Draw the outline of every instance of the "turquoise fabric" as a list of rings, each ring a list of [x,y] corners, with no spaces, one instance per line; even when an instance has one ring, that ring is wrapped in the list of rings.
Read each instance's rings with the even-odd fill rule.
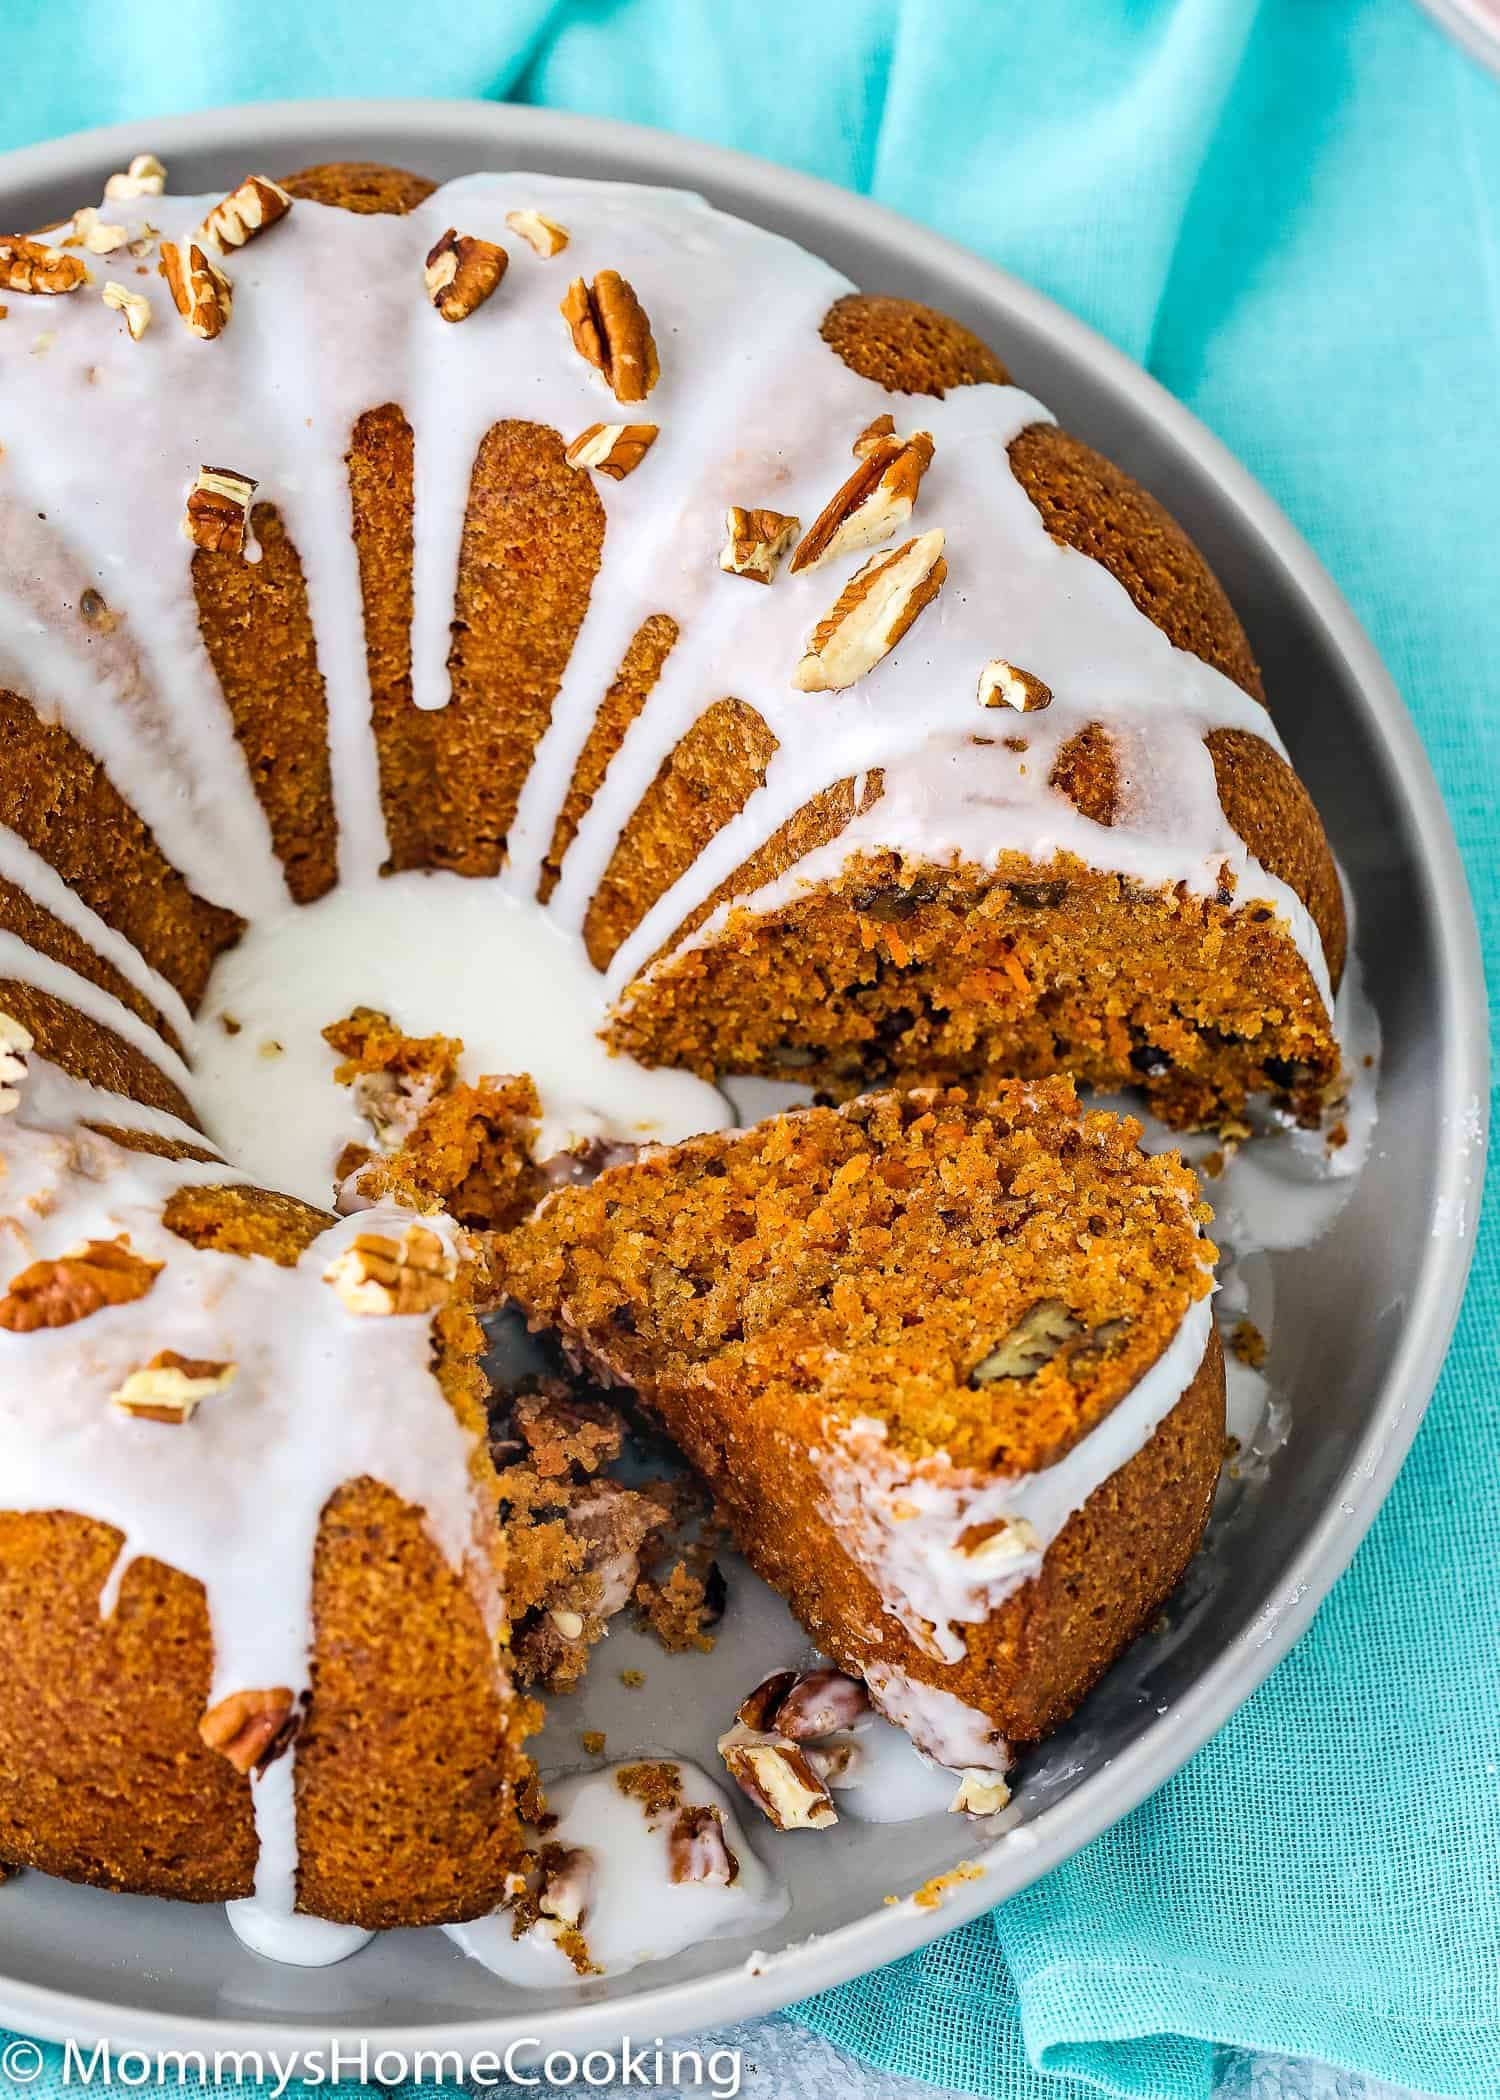
[[[1419,721],[1463,845],[1492,961],[1500,952],[1500,696],[1495,695],[1500,550],[1500,89],[1405,0],[1096,0],[1064,7],[956,0],[592,0],[592,4],[264,0],[180,10],[148,0],[8,0],[0,81],[0,145],[13,145],[86,124],[248,98],[334,93],[498,95],[642,120],[798,165],[873,194],[1017,271],[1101,328],[1191,405],[1260,477],[1316,547],[1374,636]],[[1500,1466],[1500,1218],[1491,1192],[1469,1302],[1438,1396],[1386,1511],[1309,1634],[1236,1718],[1151,1802],[1035,1889],[923,1954],[802,2008],[802,2016],[865,2057],[939,2082],[1027,2100],[1207,2094],[1214,2040],[1310,2055],[1447,2096],[1500,2094]]]

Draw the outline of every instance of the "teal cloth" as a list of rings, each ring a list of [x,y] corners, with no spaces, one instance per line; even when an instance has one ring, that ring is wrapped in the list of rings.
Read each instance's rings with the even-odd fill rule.
[[[1500,572],[1500,89],[1405,0],[1092,0],[1064,7],[941,0],[581,0],[581,4],[263,0],[257,5],[8,0],[0,90],[0,145],[164,110],[298,94],[486,94],[635,119],[735,146],[845,182],[972,246],[1055,296],[1140,359],[1230,444],[1308,536],[1372,633],[1419,721],[1465,853],[1491,959],[1500,956],[1500,703],[1494,690]],[[1030,1892],[928,1951],[801,2008],[800,2016],[866,2058],[943,2083],[1024,2100],[1207,2095],[1214,2041],[1311,2056],[1447,2096],[1500,2095],[1500,1466],[1500,1219],[1492,1185],[1469,1301],[1437,1399],[1387,1508],[1308,1635],[1234,1720],[1144,1807]]]

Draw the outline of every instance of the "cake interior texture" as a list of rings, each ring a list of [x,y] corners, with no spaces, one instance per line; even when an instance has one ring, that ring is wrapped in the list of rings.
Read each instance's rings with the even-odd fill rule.
[[[372,1928],[477,1917],[503,1901],[519,1860],[531,1701],[516,1689],[477,1317],[504,1286],[600,1379],[636,1390],[713,1487],[746,1553],[822,1646],[943,1762],[996,1767],[1064,1716],[1175,1584],[1202,1531],[1223,1447],[1223,1369],[1207,1301],[1212,1257],[1193,1177],[1072,1092],[1133,1086],[1169,1125],[1243,1134],[1255,1098],[1311,1124],[1338,1094],[1343,897],[1322,826],[1271,719],[1249,642],[1203,556],[1155,498],[1049,416],[966,327],[912,301],[865,292],[792,244],[677,193],[527,174],[433,185],[399,169],[338,163],[212,198],[174,197],[145,165],[99,207],[130,297],[101,302],[87,220],[0,248],[12,314],[0,336],[0,1151],[5,1155],[0,1440],[21,1456],[0,1496],[0,1857],[77,1879]],[[399,899],[423,881],[461,883],[495,912],[453,971],[503,979],[518,917],[538,936],[512,1004],[583,984],[604,1045],[644,1068],[800,1080],[824,1104],[736,1136],[704,1136],[707,1089],[675,1097],[650,1135],[684,1141],[610,1164],[639,1135],[568,1091],[552,1058],[461,1073],[448,1017],[331,1002],[292,1016],[368,1140],[308,1165],[315,1203],[223,1153],[209,1077],[232,1029],[221,974],[340,904],[343,955],[386,960]],[[542,1163],[555,1146],[594,1182],[558,1189]],[[275,1040],[263,1060],[268,1102],[299,1048]],[[274,1568],[275,1629],[251,1606]]]

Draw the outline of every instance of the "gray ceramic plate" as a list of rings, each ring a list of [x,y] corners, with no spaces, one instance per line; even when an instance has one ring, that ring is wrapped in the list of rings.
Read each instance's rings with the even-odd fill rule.
[[[332,157],[386,159],[441,177],[510,166],[687,186],[824,254],[862,285],[926,299],[971,323],[1062,419],[1161,494],[1208,553],[1245,620],[1296,761],[1320,805],[1352,887],[1367,977],[1386,1045],[1377,1148],[1335,1233],[1273,1266],[1277,1381],[1290,1399],[1290,1432],[1250,1522],[1226,1521],[1174,1607],[1172,1639],[1141,1642],[1032,1766],[1019,1796],[1022,1825],[980,1856],[986,1871],[933,1912],[882,1901],[948,1869],[976,1840],[953,1818],[898,1827],[842,1826],[820,1838],[755,1836],[794,1897],[790,1917],[755,1946],[722,1940],[554,2002],[508,1989],[433,1933],[392,1933],[343,1967],[309,1973],[268,1966],[238,1948],[218,1912],[111,1896],[24,1875],[0,1892],[0,2021],[49,2035],[104,2036],[145,2046],[313,2045],[332,2034],[469,2050],[531,2035],[569,2048],[711,2026],[783,2004],[895,1958],[1034,1880],[1140,1801],[1217,1728],[1303,1630],[1387,1494],[1437,1376],[1464,1285],[1480,1171],[1486,1059],[1478,943],[1459,860],[1431,772],[1400,699],[1342,598],[1286,520],[1205,429],[1116,351],[1036,293],[928,232],[819,182],[663,135],[565,116],[479,104],[331,103],[258,108],[143,124],[19,152],[0,162],[0,225],[26,227],[66,214],[136,149],[162,153],[178,190],[224,188],[257,166],[273,173]],[[590,1725],[608,1727],[612,1753],[670,1746],[711,1763],[713,1734],[762,1661],[783,1661],[796,1639],[779,1606],[745,1582],[715,1658],[672,1662],[616,1636],[608,1661],[648,1668],[647,1692],[621,1692],[610,1668],[588,1692]],[[549,1731],[567,1746],[577,1715]]]

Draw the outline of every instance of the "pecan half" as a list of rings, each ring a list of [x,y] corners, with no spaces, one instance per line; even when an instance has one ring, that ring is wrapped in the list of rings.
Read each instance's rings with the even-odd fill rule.
[[[158,270],[166,282],[175,307],[194,336],[202,340],[216,339],[227,325],[232,313],[232,283],[196,238],[183,245],[163,239]]]
[[[213,552],[242,553],[248,532],[251,500],[259,483],[236,470],[223,467],[202,467],[186,502],[184,532],[200,547]]]
[[[294,200],[291,194],[268,177],[252,173],[205,216],[201,231],[220,253],[237,250],[284,217],[292,207]]]
[[[937,594],[948,572],[942,555],[944,532],[936,529],[909,541],[888,555],[873,557],[851,578],[828,615],[816,627],[791,683],[801,691],[839,691],[847,688],[878,665]]]
[[[333,1285],[345,1307],[352,1313],[379,1316],[421,1314],[434,1311],[447,1301],[457,1266],[438,1234],[418,1224],[410,1224],[399,1243],[380,1233],[358,1233],[324,1270],[323,1279]]]
[[[979,703],[988,708],[1007,706],[1022,713],[1042,710],[1050,705],[1053,697],[1051,688],[1033,674],[998,658],[989,662],[981,672],[978,685]]]
[[[0,1327],[19,1333],[68,1326],[107,1307],[134,1301],[148,1294],[164,1264],[131,1253],[127,1235],[110,1241],[91,1240],[58,1258],[34,1263],[15,1277],[0,1304]]]
[[[576,468],[592,468],[616,480],[622,480],[639,466],[658,435],[658,426],[649,424],[620,425],[595,423],[586,429],[567,447],[565,455],[568,464]]]
[[[674,1884],[698,1884],[727,1887],[736,1883],[740,1870],[738,1858],[727,1842],[721,1812],[715,1804],[682,1807],[668,1833],[669,1877]]]
[[[512,210],[506,214],[506,226],[527,242],[539,256],[549,259],[561,252],[569,243],[570,233],[566,227],[546,217],[533,208]]]
[[[80,243],[91,254],[102,256],[112,253],[126,244],[129,237],[126,226],[104,222],[95,207],[83,207],[74,214],[72,225],[72,239]]]
[[[455,228],[449,227],[427,254],[423,278],[431,301],[445,321],[457,323],[471,316],[497,290],[508,266],[508,254],[501,246],[473,236],[459,234]]]
[[[649,321],[631,284],[613,269],[598,272],[590,286],[581,275],[573,280],[560,307],[578,353],[601,373],[621,404],[645,400],[659,378],[659,360]]]
[[[30,1032],[10,1015],[0,1012],[0,1115],[12,1112],[19,1105],[21,1084],[25,1079],[28,1068],[26,1058],[35,1045]]]
[[[783,1737],[738,1728],[719,1739],[718,1750],[731,1777],[778,1831],[825,1828],[839,1821],[831,1793],[801,1745]]]
[[[103,303],[108,307],[123,314],[131,340],[139,341],[148,329],[152,319],[152,308],[147,296],[116,281],[107,281],[102,292]]]
[[[237,1366],[232,1362],[192,1359],[165,1349],[131,1372],[111,1396],[112,1403],[119,1411],[133,1418],[178,1425],[191,1419],[202,1399],[226,1389],[235,1377]]]
[[[793,574],[814,568],[835,557],[856,552],[890,538],[910,518],[921,481],[934,455],[931,434],[919,430],[906,439],[883,435],[869,442],[857,467],[816,518],[792,555],[790,567]]]
[[[291,1688],[283,1686],[266,1689],[246,1690],[230,1694],[205,1713],[198,1724],[198,1734],[206,1746],[221,1755],[242,1775],[261,1769],[287,1748],[301,1724]]]
[[[92,280],[82,260],[27,236],[0,237],[0,287],[19,293],[49,296],[70,293]]]
[[[130,201],[146,196],[161,196],[164,192],[167,170],[154,154],[145,153],[133,157],[126,171],[112,174],[106,182],[104,194],[108,201]]]
[[[726,543],[719,556],[720,570],[765,584],[771,583],[788,547],[800,528],[800,518],[770,509],[733,506],[725,512]]]

